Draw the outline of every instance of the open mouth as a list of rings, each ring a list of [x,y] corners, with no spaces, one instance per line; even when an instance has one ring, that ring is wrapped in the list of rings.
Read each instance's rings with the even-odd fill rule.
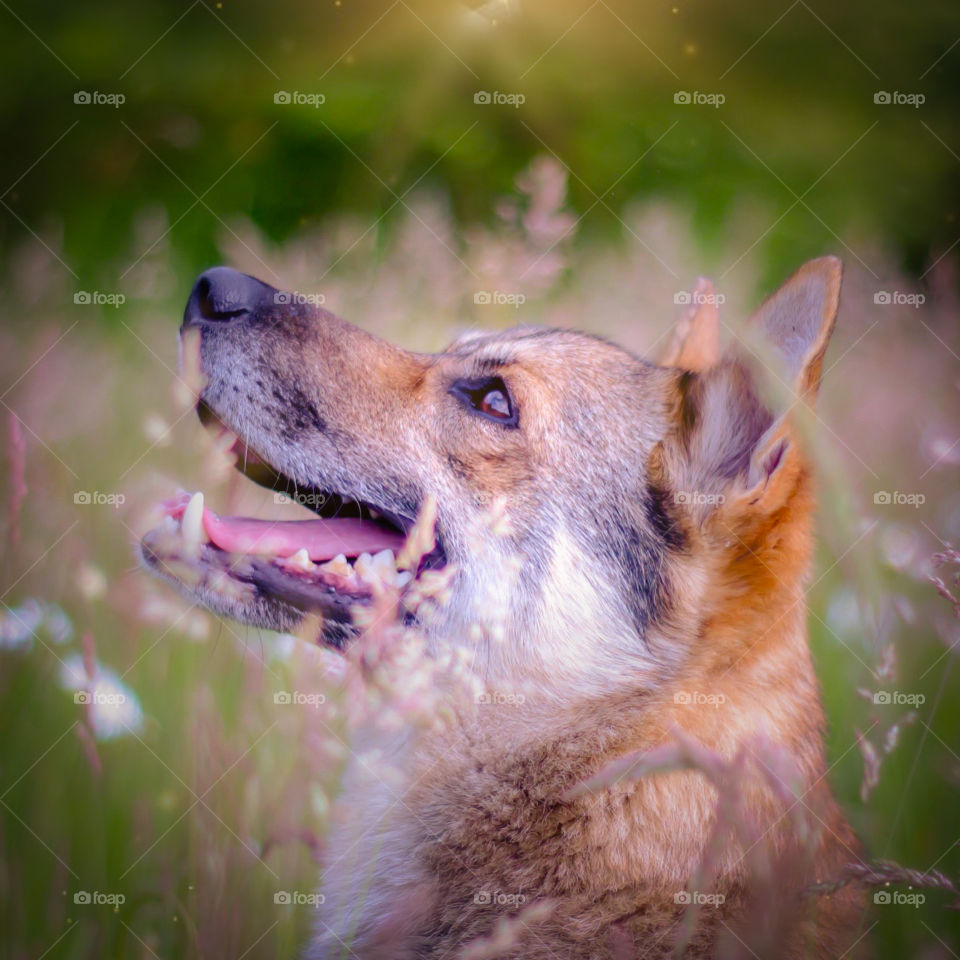
[[[326,640],[341,644],[357,604],[369,604],[378,591],[395,590],[401,595],[420,571],[445,565],[442,546],[431,538],[418,549],[411,549],[408,540],[417,520],[392,511],[388,506],[357,500],[337,492],[299,486],[268,463],[224,425],[202,400],[197,408],[202,422],[236,458],[235,467],[255,482],[311,510],[316,518],[280,520],[218,515],[205,504],[202,492],[181,493],[161,504],[162,523],[144,536],[140,548],[147,564],[219,614],[273,629],[288,629],[310,612],[322,615]]]

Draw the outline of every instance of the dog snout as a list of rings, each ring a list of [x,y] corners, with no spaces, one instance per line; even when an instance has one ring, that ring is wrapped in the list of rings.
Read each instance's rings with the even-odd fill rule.
[[[184,327],[199,324],[205,321],[216,322],[229,322],[237,318],[256,313],[260,310],[274,304],[277,291],[272,287],[253,277],[223,266],[210,269],[201,274],[196,281],[186,306],[183,323]]]

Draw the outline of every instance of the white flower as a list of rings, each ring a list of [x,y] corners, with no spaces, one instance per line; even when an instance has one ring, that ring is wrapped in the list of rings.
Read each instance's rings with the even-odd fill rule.
[[[104,741],[128,733],[139,733],[143,727],[143,711],[135,692],[119,678],[116,672],[95,662],[95,674],[92,680],[87,677],[82,656],[74,652],[62,662],[59,679],[62,688],[73,691],[79,703],[86,704],[96,738]]]

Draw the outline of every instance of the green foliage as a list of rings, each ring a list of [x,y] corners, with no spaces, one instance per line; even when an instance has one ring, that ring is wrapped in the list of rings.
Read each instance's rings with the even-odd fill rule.
[[[93,0],[82,5],[38,4],[20,12],[28,27],[9,12],[0,44],[5,81],[0,87],[0,113],[7,136],[0,162],[0,183],[9,183],[0,240],[8,249],[25,238],[25,224],[56,246],[85,282],[114,283],[127,264],[138,210],[159,205],[173,226],[171,240],[192,264],[215,260],[221,222],[247,216],[276,241],[349,210],[368,221],[403,210],[396,201],[418,178],[445,191],[461,224],[488,220],[495,200],[535,155],[553,152],[571,169],[572,206],[587,217],[585,234],[622,235],[618,216],[631,201],[667,200],[688,211],[704,249],[718,257],[733,214],[745,202],[787,214],[758,243],[769,280],[806,255],[861,247],[865,237],[878,238],[918,273],[956,240],[958,147],[954,126],[960,53],[948,48],[959,21],[951,4],[852,3],[820,10],[801,1],[780,12],[757,3],[736,7],[701,2],[637,6],[625,3],[490,3],[474,12],[456,2],[382,5],[363,3],[185,4],[152,0],[126,8]],[[124,94],[120,107],[74,104],[77,90]],[[674,104],[677,91],[723,93],[722,107]],[[874,104],[877,91],[923,93],[922,107]],[[479,90],[523,94],[522,106],[473,103]],[[278,91],[324,94],[319,106],[274,103]]]

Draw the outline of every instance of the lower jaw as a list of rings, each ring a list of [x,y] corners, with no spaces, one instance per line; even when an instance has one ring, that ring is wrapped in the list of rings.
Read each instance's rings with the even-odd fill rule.
[[[397,571],[395,554],[388,548],[373,556],[367,553],[349,560],[343,554],[319,563],[311,561],[305,549],[291,556],[233,552],[222,549],[206,534],[201,517],[203,510],[202,495],[177,499],[173,508],[168,506],[161,524],[146,534],[141,543],[141,554],[148,568],[173,584],[189,599],[228,619],[273,630],[288,631],[307,617],[315,617],[322,640],[340,648],[353,633],[353,624],[358,608],[370,606],[378,595],[393,594],[399,602],[414,576],[410,570]],[[195,510],[187,505],[193,500]]]
[[[323,621],[324,640],[351,631],[356,609],[371,605],[377,595],[387,590],[399,599],[420,571],[445,565],[445,554],[433,537],[433,519],[429,519],[429,536],[424,535],[419,519],[412,529],[387,518],[379,519],[376,511],[341,511],[336,502],[331,519],[271,522],[218,517],[204,507],[202,494],[180,495],[163,504],[163,523],[143,537],[140,553],[149,568],[174,584],[191,599],[228,618],[274,630],[287,630],[312,614]],[[232,442],[232,450],[250,478],[273,489],[283,479],[217,421],[224,436],[219,440]],[[411,539],[426,546],[413,557],[409,570],[396,569],[401,546],[405,555]],[[335,555],[330,543],[351,543],[356,551]],[[250,465],[265,472],[263,477],[249,476]],[[323,525],[338,527],[335,537],[320,529]]]
[[[351,633],[357,607],[370,606],[374,597],[373,587],[348,588],[323,576],[308,577],[281,568],[267,558],[228,554],[211,545],[185,545],[182,539],[156,528],[141,540],[141,554],[148,568],[173,584],[193,602],[198,603],[217,614],[242,623],[277,631],[289,631],[311,615],[318,620],[321,639],[340,647]]]

